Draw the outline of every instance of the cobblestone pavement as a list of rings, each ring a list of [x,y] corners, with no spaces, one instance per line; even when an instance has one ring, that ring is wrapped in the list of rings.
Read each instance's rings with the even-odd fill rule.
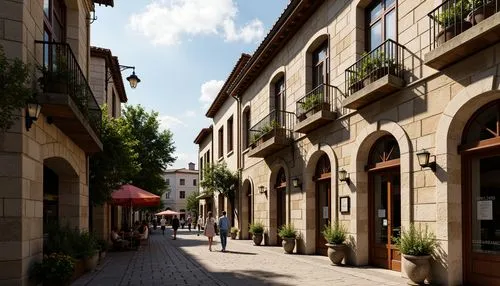
[[[408,280],[400,277],[400,273],[376,268],[359,268],[344,266],[332,266],[328,258],[323,256],[309,255],[296,255],[284,254],[281,247],[255,246],[248,240],[228,240],[227,253],[220,252],[219,238],[216,238],[216,244],[211,253],[208,249],[206,238],[202,235],[198,236],[196,232],[190,232],[186,230],[180,230],[176,240],[172,240],[170,229],[164,236],[159,231],[153,232],[148,245],[142,245],[138,251],[113,252],[108,255],[95,271],[87,274],[71,285],[77,286],[90,285],[94,286],[107,285],[258,285],[406,285]]]

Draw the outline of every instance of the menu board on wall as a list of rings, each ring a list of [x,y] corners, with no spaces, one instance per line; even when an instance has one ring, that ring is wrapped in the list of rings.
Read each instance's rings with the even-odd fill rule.
[[[493,220],[493,201],[491,200],[479,200],[481,201],[477,201],[477,220]]]

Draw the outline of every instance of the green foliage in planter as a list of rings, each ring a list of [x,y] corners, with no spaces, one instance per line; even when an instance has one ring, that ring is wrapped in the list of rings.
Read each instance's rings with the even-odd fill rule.
[[[326,241],[331,244],[342,244],[345,242],[347,235],[347,230],[345,226],[344,226],[337,221],[332,224],[326,225],[322,233]]]
[[[282,127],[277,120],[273,120],[267,124],[263,125],[259,130],[254,132],[252,136],[252,143],[254,143],[258,140],[264,135],[278,128],[280,128]]]
[[[99,250],[105,252],[103,251],[108,251],[110,247],[109,243],[107,243],[109,242],[103,239],[98,239],[97,242],[99,249]]]
[[[59,253],[71,256],[72,257],[78,259],[86,257],[90,257],[98,253],[99,247],[97,240],[93,234],[86,231],[81,231],[75,228],[71,228],[69,225],[61,227],[57,224],[47,225],[47,239],[45,240],[44,251],[47,253]]]
[[[455,22],[460,23],[471,10],[472,6],[474,0],[457,0],[454,2],[450,1],[448,5],[444,5],[442,9],[436,17],[439,24],[446,27],[455,23]],[[476,3],[475,3],[474,7],[478,7]]]
[[[429,232],[427,226],[426,227],[424,232],[420,227],[417,229],[414,224],[410,224],[409,230],[403,230],[400,237],[394,239],[396,245],[401,252],[402,253],[408,255],[420,256],[431,255],[434,251],[437,246],[436,236],[431,232]]]
[[[264,231],[264,226],[262,222],[256,222],[251,224],[250,224],[249,228],[249,232],[253,234],[262,234]]]
[[[68,284],[73,274],[74,270],[74,261],[70,256],[62,254],[53,253],[48,256],[44,257],[42,262],[35,263],[32,272],[32,276],[37,283],[43,283],[43,285],[54,285],[52,286],[66,285]]]
[[[293,224],[284,224],[279,230],[278,235],[282,238],[296,238],[297,236],[297,232],[299,232],[295,229]]]
[[[97,254],[99,250],[99,246],[96,237],[91,233],[87,231],[81,231],[80,234],[79,238],[75,243],[75,258],[88,258],[93,256]]]
[[[323,93],[318,93],[306,97],[306,98],[302,104],[302,109],[305,111],[307,111],[317,106],[321,103],[323,97]]]
[[[240,231],[239,230],[237,227],[231,227],[230,232],[236,234]]]
[[[19,110],[25,107],[27,102],[34,99],[34,90],[30,86],[32,78],[32,69],[30,65],[24,64],[19,58],[11,59],[13,60],[7,59],[2,46],[0,46],[0,88],[1,92],[0,101],[0,132],[9,129],[15,121],[16,116],[20,115]]]

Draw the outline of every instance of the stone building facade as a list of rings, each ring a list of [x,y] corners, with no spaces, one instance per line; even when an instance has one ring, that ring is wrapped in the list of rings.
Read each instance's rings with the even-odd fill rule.
[[[236,77],[230,78],[221,92],[226,97],[234,97],[238,103],[240,159],[236,169],[241,171],[242,184],[239,191],[240,217],[244,237],[247,222],[262,221],[266,227],[268,244],[278,244],[277,230],[282,224],[292,223],[301,231],[295,252],[309,254],[326,252],[321,232],[324,225],[336,220],[347,227],[350,250],[345,262],[354,265],[373,265],[401,272],[402,257],[391,240],[413,223],[418,227],[426,227],[436,235],[440,246],[432,258],[432,281],[449,285],[466,284],[491,285],[499,283],[498,264],[500,257],[500,207],[498,203],[499,127],[498,35],[500,14],[497,5],[474,1],[476,7],[461,7],[469,16],[459,21],[441,16],[456,8],[456,1],[365,0],[343,1],[297,1],[290,2],[269,33]],[[485,19],[474,18],[482,9]],[[419,161],[419,155],[430,162]]]
[[[163,202],[164,208],[183,213],[179,217],[185,218],[192,213],[186,211],[187,201],[187,197],[198,190],[199,182],[199,171],[195,169],[195,163],[189,163],[188,168],[174,169],[167,169],[163,176],[169,189],[169,190],[162,195],[161,199]]]
[[[8,58],[18,58],[27,63],[45,68],[45,72],[37,74],[33,81],[34,87],[39,77],[45,83],[37,98],[42,110],[37,120],[28,127],[24,109],[19,111],[19,118],[11,128],[0,135],[0,184],[2,188],[0,195],[0,285],[29,285],[29,268],[36,261],[42,260],[44,224],[55,221],[82,229],[88,229],[88,159],[90,154],[101,151],[102,145],[99,136],[100,111],[88,83],[90,59],[90,14],[96,3],[113,6],[112,0],[97,0],[39,1],[35,0],[19,1],[1,0],[0,6],[0,42]],[[54,74],[71,75],[72,80],[64,81]]]
[[[91,53],[90,78],[89,83],[97,102],[101,106],[106,105],[107,109],[107,115],[112,118],[119,118],[121,115],[121,104],[126,103],[128,99],[126,94],[118,58],[112,54],[111,50],[92,46],[90,52]],[[122,223],[122,207],[118,206],[113,206],[107,203],[101,206],[91,206],[91,223],[90,228],[98,238],[108,241],[112,227],[121,227]]]

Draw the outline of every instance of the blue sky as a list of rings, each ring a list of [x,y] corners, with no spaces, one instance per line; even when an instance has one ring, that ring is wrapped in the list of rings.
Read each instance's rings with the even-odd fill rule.
[[[120,64],[134,66],[141,81],[135,91],[130,88],[125,80],[128,104],[140,104],[147,109],[159,112],[162,128],[169,128],[174,134],[177,160],[172,167],[177,168],[187,167],[188,162],[197,162],[197,146],[192,141],[202,128],[209,126],[211,120],[204,116],[211,101],[214,98],[242,52],[252,53],[280,15],[289,1],[283,0],[115,0],[115,8],[95,6],[97,19],[91,26],[91,39],[92,45],[111,49],[113,54],[119,58]],[[132,70],[125,70],[123,74],[124,80]]]

